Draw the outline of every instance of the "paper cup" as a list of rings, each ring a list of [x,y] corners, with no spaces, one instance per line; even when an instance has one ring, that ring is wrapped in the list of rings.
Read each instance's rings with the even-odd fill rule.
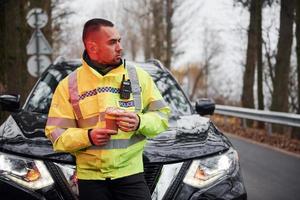
[[[116,114],[117,110],[114,108],[109,107],[109,108],[106,109],[105,116],[106,129],[114,130],[117,131],[118,129],[116,118]]]
[[[117,131],[118,129],[116,118],[114,115],[108,114],[106,112],[105,117],[106,129],[115,130]]]

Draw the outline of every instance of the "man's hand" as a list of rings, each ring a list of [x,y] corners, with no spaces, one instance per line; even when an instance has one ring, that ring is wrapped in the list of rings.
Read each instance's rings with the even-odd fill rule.
[[[118,112],[117,115],[117,119],[116,117],[118,127],[123,131],[127,132],[136,131],[138,128],[140,121],[140,120],[137,114],[133,112],[124,111],[122,112]]]
[[[91,139],[93,144],[99,146],[101,146],[107,144],[110,139],[111,135],[113,135],[117,134],[117,131],[108,129],[96,128],[94,129],[93,129],[89,132],[90,136],[90,140]]]

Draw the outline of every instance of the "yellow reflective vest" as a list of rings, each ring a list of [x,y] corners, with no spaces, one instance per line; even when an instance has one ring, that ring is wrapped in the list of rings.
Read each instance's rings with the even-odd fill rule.
[[[83,65],[77,69],[59,83],[53,96],[51,105],[45,130],[46,136],[52,141],[54,150],[60,152],[68,152],[73,154],[76,158],[77,175],[79,179],[94,180],[115,179],[143,172],[143,167],[142,154],[147,137],[153,137],[160,133],[168,128],[168,117],[170,110],[164,101],[161,95],[149,74],[142,69],[131,64],[121,65],[103,76],[90,67],[83,59]],[[129,111],[136,112],[140,118],[140,125],[138,130],[134,132],[124,132],[119,129],[117,135],[113,135],[108,143],[103,146],[95,146],[91,144],[88,135],[88,130],[97,127],[105,127],[104,112],[107,107],[115,107]],[[123,76],[131,81],[132,92],[129,99],[120,99],[120,93],[119,89]]]

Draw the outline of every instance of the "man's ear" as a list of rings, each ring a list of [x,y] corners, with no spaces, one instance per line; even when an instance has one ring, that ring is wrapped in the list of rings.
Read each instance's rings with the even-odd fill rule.
[[[90,53],[94,54],[97,53],[98,49],[98,48],[95,42],[91,41],[87,41],[86,44],[86,50]]]

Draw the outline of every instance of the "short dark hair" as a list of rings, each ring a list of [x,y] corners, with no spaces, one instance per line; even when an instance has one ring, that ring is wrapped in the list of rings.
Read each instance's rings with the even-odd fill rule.
[[[83,30],[82,38],[83,42],[85,42],[85,38],[86,40],[88,34],[92,32],[99,31],[100,27],[103,26],[113,27],[115,25],[110,21],[105,19],[99,18],[93,18],[95,19],[88,20],[85,24]]]

